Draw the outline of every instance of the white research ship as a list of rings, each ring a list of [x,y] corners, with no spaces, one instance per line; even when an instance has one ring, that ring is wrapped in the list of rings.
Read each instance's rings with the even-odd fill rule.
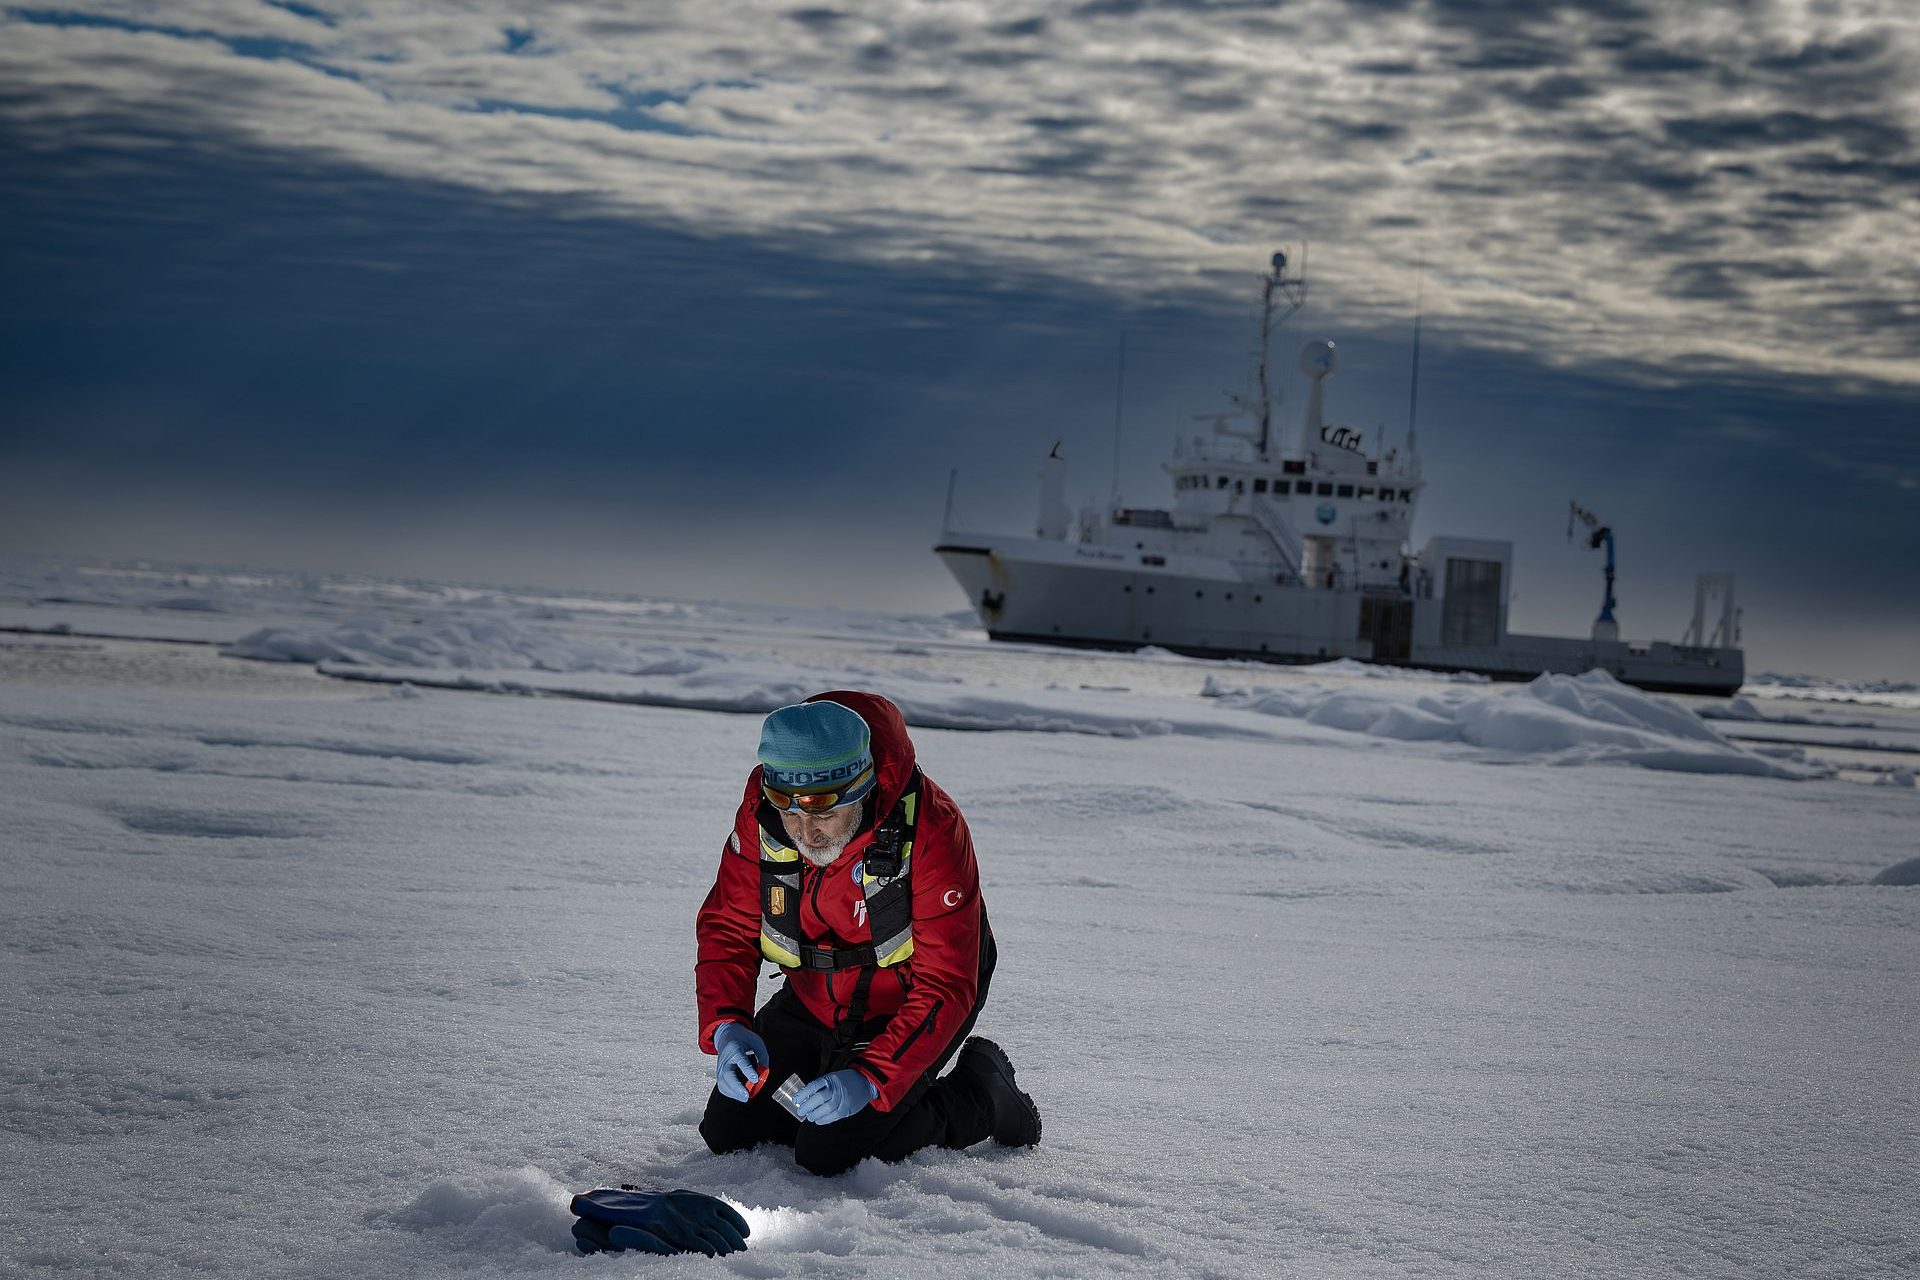
[[[1628,684],[1655,691],[1732,695],[1745,678],[1731,574],[1707,573],[1697,579],[1692,623],[1683,643],[1622,641],[1613,617],[1611,533],[1586,511],[1572,508],[1608,553],[1605,603],[1588,639],[1522,635],[1507,630],[1511,542],[1439,535],[1411,553],[1408,541],[1422,482],[1411,423],[1405,449],[1367,451],[1361,431],[1323,421],[1324,382],[1338,367],[1332,341],[1309,342],[1299,362],[1311,385],[1298,441],[1279,440],[1268,385],[1268,350],[1278,299],[1281,322],[1305,303],[1305,277],[1288,277],[1286,255],[1275,254],[1264,284],[1256,394],[1213,418],[1213,432],[1178,443],[1165,469],[1173,481],[1172,508],[1085,508],[1076,519],[1065,502],[1065,463],[1055,450],[1042,466],[1040,514],[1033,537],[953,529],[950,516],[936,548],[994,639],[1125,650],[1154,646],[1193,656],[1246,658],[1295,663],[1348,659],[1509,679],[1604,669]]]

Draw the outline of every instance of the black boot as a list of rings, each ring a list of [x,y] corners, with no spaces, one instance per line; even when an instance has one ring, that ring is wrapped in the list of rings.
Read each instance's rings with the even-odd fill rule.
[[[966,1040],[957,1057],[953,1074],[965,1078],[985,1096],[991,1107],[991,1137],[1001,1145],[1019,1147],[1035,1145],[1041,1137],[1041,1118],[1032,1097],[1017,1088],[1014,1068],[1003,1050],[992,1041],[979,1036]]]

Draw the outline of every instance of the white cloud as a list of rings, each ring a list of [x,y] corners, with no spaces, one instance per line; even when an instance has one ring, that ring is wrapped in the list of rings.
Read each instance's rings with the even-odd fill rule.
[[[976,263],[983,275],[1070,274],[1142,300],[1244,289],[1272,246],[1311,238],[1320,315],[1349,325],[1404,321],[1418,263],[1429,268],[1428,307],[1455,335],[1568,363],[1623,361],[1676,370],[1697,360],[1859,379],[1920,383],[1920,199],[1920,23],[1899,0],[1754,5],[1668,4],[1642,18],[1627,4],[1570,5],[1492,21],[1483,6],[1094,4],[1077,14],[1033,0],[873,0],[843,13],[721,0],[616,3],[311,4],[328,22],[248,0],[100,1],[71,11],[165,30],[0,20],[0,122],[34,146],[60,150],[165,131],[505,195],[541,194],[675,228],[761,237],[812,252],[881,261]],[[292,41],[301,60],[274,58],[237,41]]]

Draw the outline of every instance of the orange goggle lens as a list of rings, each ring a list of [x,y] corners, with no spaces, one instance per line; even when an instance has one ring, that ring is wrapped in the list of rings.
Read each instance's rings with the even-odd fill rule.
[[[872,770],[868,769],[846,787],[835,791],[798,793],[783,791],[763,784],[763,792],[768,802],[779,812],[796,812],[812,815],[822,815],[853,801],[842,799],[853,793],[860,793],[872,776]]]

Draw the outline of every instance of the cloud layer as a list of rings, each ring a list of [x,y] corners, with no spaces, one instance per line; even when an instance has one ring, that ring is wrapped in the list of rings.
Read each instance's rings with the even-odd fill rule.
[[[1312,240],[1316,294],[1347,322],[1380,325],[1406,314],[1423,270],[1428,308],[1456,339],[1564,364],[1620,363],[1653,380],[1777,371],[1832,377],[1843,387],[1920,381],[1920,26],[1903,0],[1645,5],[1623,0],[1517,6],[1469,0],[1237,3],[1230,0],[1094,0],[1074,6],[988,0],[792,7],[723,0],[448,5],[232,0],[103,1],[7,12],[0,24],[0,126],[30,148],[96,166],[166,163],[184,147],[268,153],[490,194],[570,201],[583,215],[629,217],[666,230],[747,238],[784,251],[878,264],[961,264],[1014,286],[1073,277],[1147,305],[1234,297],[1276,243]]]

